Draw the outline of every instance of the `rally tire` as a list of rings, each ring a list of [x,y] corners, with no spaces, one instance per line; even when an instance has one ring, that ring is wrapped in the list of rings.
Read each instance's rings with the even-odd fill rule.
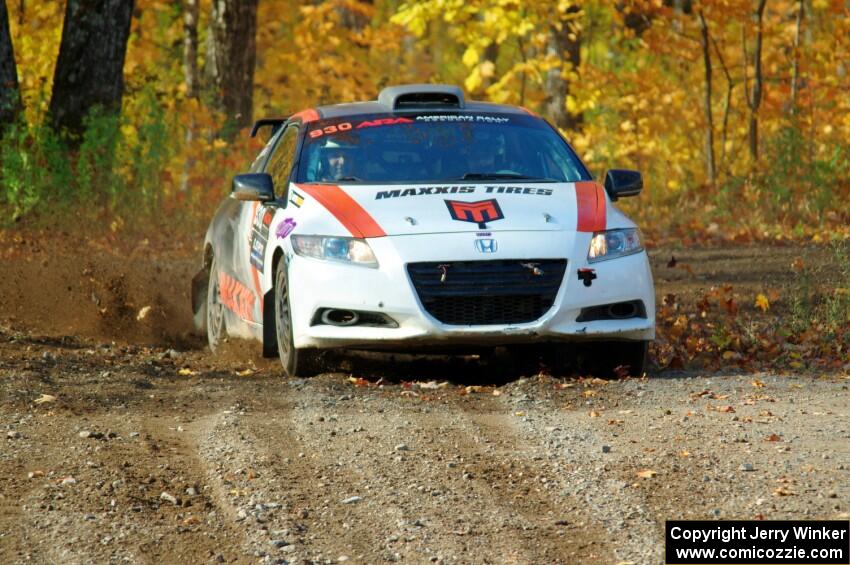
[[[209,348],[214,354],[217,353],[226,335],[226,327],[224,306],[220,300],[219,277],[217,261],[214,256],[210,266],[206,302],[206,328]]]
[[[285,260],[281,259],[276,266],[274,290],[274,308],[275,330],[278,353],[286,376],[293,377],[305,377],[315,374],[317,353],[312,350],[295,348],[294,344],[289,291],[287,281]]]

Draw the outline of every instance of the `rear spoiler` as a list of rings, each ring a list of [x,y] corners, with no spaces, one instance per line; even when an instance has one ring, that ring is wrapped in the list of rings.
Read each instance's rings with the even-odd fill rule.
[[[284,123],[287,121],[286,118],[265,118],[255,121],[251,129],[250,134],[252,138],[256,136],[257,132],[262,128],[268,126],[272,127],[272,132],[271,136],[274,136]]]

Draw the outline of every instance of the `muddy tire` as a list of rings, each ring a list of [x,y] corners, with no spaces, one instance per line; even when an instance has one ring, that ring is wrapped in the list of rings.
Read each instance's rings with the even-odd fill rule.
[[[295,348],[294,344],[289,292],[287,282],[285,260],[280,260],[277,265],[275,273],[274,298],[274,305],[275,329],[278,353],[286,376],[293,377],[301,377],[312,376],[316,371],[317,352],[313,350]]]
[[[210,266],[209,277],[206,300],[206,329],[209,347],[212,352],[216,353],[226,335],[226,330],[224,306],[220,300],[219,277],[217,261],[214,257]]]

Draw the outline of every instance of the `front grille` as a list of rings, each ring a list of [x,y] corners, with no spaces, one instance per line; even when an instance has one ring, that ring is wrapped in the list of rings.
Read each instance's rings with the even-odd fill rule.
[[[442,323],[453,325],[478,325],[526,323],[536,321],[552,307],[566,269],[566,259],[531,259],[527,260],[498,260],[412,263],[407,266],[410,278],[426,311]]]

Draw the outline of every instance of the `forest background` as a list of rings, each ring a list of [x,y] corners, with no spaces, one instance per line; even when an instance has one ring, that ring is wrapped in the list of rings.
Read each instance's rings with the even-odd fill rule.
[[[690,239],[705,234],[734,239],[847,237],[850,196],[850,3],[845,0],[598,0],[594,1],[424,0],[419,2],[335,0],[302,3],[288,0],[72,0],[64,1],[4,0],[0,24],[0,60],[15,57],[3,67],[0,209],[5,223],[41,216],[46,207],[90,215],[116,230],[136,221],[186,219],[193,229],[205,221],[228,189],[230,175],[244,169],[257,149],[245,130],[256,117],[284,116],[320,104],[372,99],[383,86],[413,82],[441,82],[462,85],[472,98],[525,106],[555,123],[598,176],[608,167],[636,168],[645,174],[647,188],[640,199],[623,203],[652,236],[673,235]],[[62,61],[63,22],[68,52]],[[103,93],[109,79],[120,86]]]
[[[229,187],[232,175],[245,170],[263,142],[247,135],[255,118],[287,116],[315,105],[373,99],[385,85],[417,82],[461,84],[471,98],[524,106],[554,123],[599,178],[610,167],[639,169],[645,176],[643,195],[619,203],[642,227],[651,245],[811,244],[831,247],[828,277],[809,269],[803,257],[787,266],[795,276],[793,289],[740,296],[730,287],[709,289],[692,304],[681,304],[672,294],[659,301],[659,336],[654,353],[659,366],[678,366],[702,357],[709,364],[771,364],[798,369],[811,358],[815,366],[850,369],[850,205],[850,0],[553,0],[292,1],[288,0],[1,0],[0,19],[0,228],[19,231],[48,229],[58,224],[105,237],[199,236]]]

